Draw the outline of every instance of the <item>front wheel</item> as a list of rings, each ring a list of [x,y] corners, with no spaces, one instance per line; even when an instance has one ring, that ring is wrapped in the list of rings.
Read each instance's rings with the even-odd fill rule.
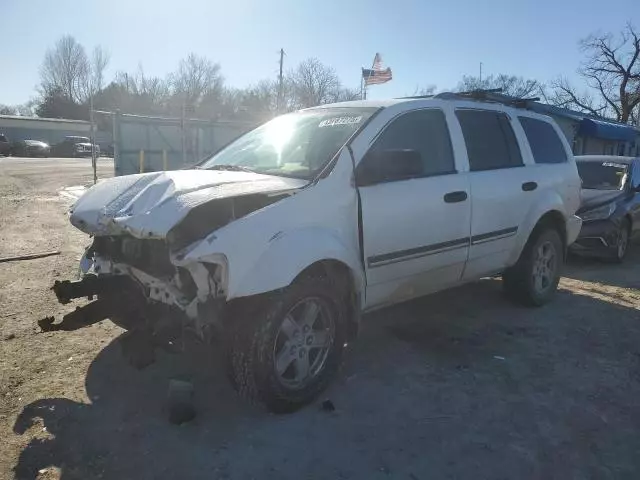
[[[257,308],[245,310],[240,318],[231,318],[229,349],[227,358],[229,375],[236,390],[245,397],[263,402],[274,413],[291,412],[313,401],[326,387],[339,368],[347,336],[345,306],[340,295],[325,278],[305,278],[296,282],[282,291],[274,294]]]
[[[540,306],[549,302],[555,295],[559,281],[564,258],[563,244],[559,233],[554,229],[544,229],[534,233],[527,243],[517,263],[503,274],[503,283],[506,295],[519,303],[529,306]]]
[[[616,249],[613,259],[615,263],[623,263],[627,253],[629,245],[630,235],[630,227],[628,219],[624,219],[621,223],[618,233],[618,237]]]

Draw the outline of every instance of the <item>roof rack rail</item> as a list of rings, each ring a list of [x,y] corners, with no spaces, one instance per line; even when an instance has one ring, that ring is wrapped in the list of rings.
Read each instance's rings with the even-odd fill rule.
[[[452,99],[467,98],[475,100],[485,101],[499,103],[520,108],[527,108],[529,102],[536,101],[540,101],[539,97],[524,98],[514,97],[508,95],[502,94],[503,88],[497,88],[495,89],[482,89],[460,92],[443,92],[434,96],[434,98],[447,99]]]
[[[434,94],[430,94],[428,95],[416,95],[410,96],[396,97],[399,99],[417,99],[434,98],[435,96]]]

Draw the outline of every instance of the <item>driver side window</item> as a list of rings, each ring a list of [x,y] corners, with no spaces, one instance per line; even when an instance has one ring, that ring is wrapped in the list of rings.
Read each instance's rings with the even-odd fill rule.
[[[375,152],[390,150],[413,150],[420,156],[422,165],[422,177],[456,173],[454,158],[449,131],[444,113],[438,109],[424,109],[403,114],[392,121],[381,134],[375,142],[370,151]]]

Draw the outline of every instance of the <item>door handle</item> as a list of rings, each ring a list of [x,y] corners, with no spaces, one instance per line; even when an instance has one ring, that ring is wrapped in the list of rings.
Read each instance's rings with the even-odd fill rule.
[[[525,191],[532,191],[536,189],[538,185],[536,182],[526,182],[522,184],[522,190]]]
[[[447,203],[455,203],[465,201],[468,197],[467,192],[465,191],[453,191],[455,192],[450,192],[444,195],[444,201]]]

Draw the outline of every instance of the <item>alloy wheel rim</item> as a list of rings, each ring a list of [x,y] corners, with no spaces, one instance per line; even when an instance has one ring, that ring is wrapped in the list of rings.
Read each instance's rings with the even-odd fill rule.
[[[284,316],[274,342],[273,350],[273,368],[279,382],[287,388],[300,389],[307,385],[321,373],[325,365],[335,337],[335,320],[331,309],[326,300],[316,297],[309,297],[300,301],[291,308]]]
[[[548,241],[538,246],[534,260],[533,267],[533,284],[535,291],[539,294],[543,294],[554,284],[557,265],[557,257],[555,248],[552,242]]]

